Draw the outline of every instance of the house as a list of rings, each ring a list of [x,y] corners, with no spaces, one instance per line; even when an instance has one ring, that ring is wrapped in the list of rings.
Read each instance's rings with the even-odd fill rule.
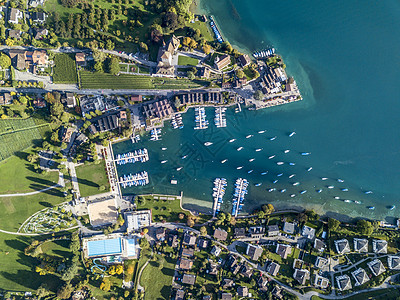
[[[295,227],[294,223],[286,222],[285,222],[283,227],[283,231],[289,234],[294,234],[295,232]]]
[[[116,114],[113,114],[109,115],[103,115],[96,118],[92,120],[92,123],[88,128],[91,134],[95,134],[99,132],[103,132],[110,131],[117,129],[119,127],[119,123],[118,118]]]
[[[43,12],[33,12],[31,16],[31,18],[34,23],[38,23],[42,24],[46,21],[47,15]]]
[[[270,275],[275,276],[278,274],[280,267],[280,265],[274,262],[271,262],[266,269],[266,270]]]
[[[314,249],[319,252],[323,252],[325,250],[326,246],[324,242],[319,239],[316,238],[314,241]]]
[[[234,236],[236,239],[243,238],[246,236],[246,232],[245,228],[235,228],[234,231]]]
[[[234,281],[231,279],[226,278],[224,279],[223,279],[221,287],[224,289],[226,289],[230,288],[234,286]]]
[[[304,265],[304,261],[300,259],[294,259],[292,267],[294,269],[302,269],[303,263]]]
[[[181,257],[179,264],[179,268],[182,270],[189,270],[191,269],[193,265],[193,261],[188,259],[182,258]]]
[[[369,281],[369,278],[367,274],[364,269],[360,268],[358,268],[358,269],[352,272],[351,274],[356,282],[355,285],[356,286],[362,285],[368,281]]]
[[[285,71],[281,68],[275,68],[267,67],[266,70],[265,74],[262,79],[262,87],[266,94],[272,94],[277,93],[281,91],[281,82],[285,81],[287,78]]]
[[[378,240],[374,239],[373,242],[372,247],[373,245],[373,252],[379,254],[386,254],[387,252],[387,241],[385,240]]]
[[[322,257],[318,256],[315,263],[315,267],[322,269],[323,268],[328,265],[329,261],[327,258]]]
[[[15,8],[10,8],[9,17],[9,22],[13,24],[18,24],[20,19],[23,18],[23,13],[19,10]]]
[[[229,55],[225,54],[221,56],[217,56],[214,61],[214,67],[219,70],[221,70],[228,66],[231,62],[231,59]]]
[[[183,248],[181,252],[181,256],[185,257],[189,257],[190,258],[194,256],[194,249],[192,248]]]
[[[268,281],[264,276],[260,276],[258,280],[257,281],[258,287],[262,290],[264,290],[268,282]]]
[[[21,36],[22,31],[21,30],[9,29],[8,32],[8,36],[9,38],[13,38],[17,40],[18,40],[22,37]]]
[[[278,236],[279,232],[279,227],[276,225],[271,225],[269,226],[268,227],[268,237]]]
[[[175,300],[184,300],[185,292],[184,290],[180,289],[178,291],[177,289],[175,296]]]
[[[232,300],[232,295],[229,293],[222,293],[221,296],[221,300]]]
[[[83,67],[86,66],[86,57],[85,53],[81,52],[79,52],[75,54],[76,65],[79,66]]]
[[[314,239],[315,233],[315,229],[308,226],[304,225],[302,231],[302,236],[303,236],[311,240]]]
[[[178,246],[177,234],[172,232],[168,235],[167,243],[170,247],[175,248]]]
[[[33,30],[33,35],[34,39],[38,40],[40,39],[44,39],[42,38],[48,35],[48,30],[44,28],[36,28],[34,29]]]
[[[328,287],[329,283],[329,279],[324,277],[317,274],[316,275],[314,278],[314,280],[313,285],[318,288],[325,289]]]
[[[74,108],[77,104],[76,99],[73,93],[71,92],[67,92],[65,95],[65,99],[64,101],[67,107],[70,108]]]
[[[308,280],[310,278],[310,274],[308,270],[306,269],[295,269],[293,276],[293,277],[299,284],[304,285],[307,279]]]
[[[338,254],[342,254],[349,253],[350,251],[349,243],[347,239],[342,239],[340,240],[335,240],[334,242],[336,249],[336,250]]]
[[[232,83],[229,81],[223,81],[221,85],[222,88],[224,89],[228,89],[232,87]]]
[[[44,3],[44,0],[29,0],[29,6],[34,7],[38,7],[36,6],[42,5],[43,7]]]
[[[277,244],[276,250],[276,254],[277,254],[283,258],[281,259],[286,259],[287,257],[291,252],[292,247],[290,245],[282,244]]]
[[[210,262],[208,266],[208,274],[211,275],[217,275],[218,273],[218,269],[219,265],[217,263],[211,262]]]
[[[130,97],[130,101],[131,103],[135,103],[142,102],[143,101],[142,96],[143,95],[133,95]]]
[[[204,239],[199,239],[198,243],[198,247],[202,249],[206,249],[208,246],[209,242],[208,240],[203,238]]]
[[[282,299],[283,297],[282,293],[280,292],[282,292],[282,288],[278,285],[275,285],[274,289],[272,291],[272,296],[273,296],[278,299]]]
[[[340,291],[344,291],[352,288],[350,277],[347,275],[343,275],[336,277],[337,286]]]
[[[368,252],[368,241],[367,239],[363,239],[355,238],[353,239],[354,247],[354,251],[357,252]]]
[[[251,260],[257,261],[262,254],[263,253],[263,249],[262,247],[257,245],[253,245],[249,243],[247,244],[246,255],[248,255],[249,256]]]
[[[233,267],[237,264],[237,260],[236,256],[235,256],[231,254],[229,254],[229,255],[226,262],[225,266],[228,268],[232,268]]]
[[[200,67],[202,68],[199,68],[198,72],[198,76],[201,78],[203,78],[208,79],[210,76],[210,71],[209,69],[205,67]]]
[[[170,103],[167,99],[162,99],[164,100],[159,100],[151,103],[147,103],[142,106],[142,110],[145,118],[151,122],[159,120],[161,120],[168,117],[172,114],[174,113],[174,112]]]
[[[163,241],[165,240],[165,236],[166,232],[164,227],[157,227],[155,231],[155,236],[158,241]]]
[[[46,106],[46,101],[44,99],[40,98],[37,98],[33,100],[33,104],[34,108],[39,108],[37,109],[45,108]]]
[[[245,85],[247,84],[247,78],[245,77],[241,78],[236,78],[236,79],[234,83],[234,87],[237,88],[241,88]]]
[[[249,265],[245,264],[244,263],[240,271],[240,273],[241,275],[247,278],[251,278],[252,274],[253,274],[253,270]]]
[[[207,295],[203,296],[202,300],[212,300],[212,296],[210,295]]]
[[[182,279],[182,283],[185,284],[190,285],[194,285],[194,284],[196,280],[196,276],[191,274],[184,274]]]
[[[249,295],[248,288],[245,286],[241,286],[237,288],[237,293],[239,297],[248,297]]]
[[[394,270],[399,270],[400,268],[400,257],[398,256],[389,255],[388,258],[388,265],[389,269]]]
[[[237,275],[241,268],[241,265],[239,264],[235,264],[235,265],[230,268],[232,269],[230,269],[233,275]]]
[[[249,228],[249,233],[251,238],[261,239],[264,236],[265,232],[265,227],[263,226],[254,226]]]
[[[212,249],[211,250],[210,254],[211,254],[217,257],[219,256],[221,252],[221,248],[215,245],[214,245]]]
[[[33,71],[38,67],[44,67],[48,65],[48,56],[46,50],[41,50],[27,51],[16,49],[12,49],[8,52],[11,59],[12,66],[20,70],[30,69]]]
[[[11,104],[13,99],[10,93],[2,93],[4,94],[0,94],[0,105],[7,105]]]
[[[190,246],[194,246],[196,243],[196,236],[194,235],[192,235],[188,232],[187,231],[184,235],[183,240],[183,244]]]
[[[214,234],[214,238],[220,241],[226,241],[228,234],[226,231],[220,228],[216,228],[218,229],[215,229]]]
[[[251,63],[251,60],[249,56],[250,55],[244,54],[240,56],[239,56],[237,60],[238,60],[238,64],[243,68]]]
[[[157,70],[155,76],[164,77],[175,77],[175,66],[171,66],[161,62],[157,64]]]
[[[371,271],[375,276],[379,276],[381,274],[386,271],[386,270],[382,263],[379,259],[376,259],[372,261],[367,263],[367,264]]]

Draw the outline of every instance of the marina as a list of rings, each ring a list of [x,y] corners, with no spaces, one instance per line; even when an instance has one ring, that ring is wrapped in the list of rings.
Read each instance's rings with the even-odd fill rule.
[[[219,43],[223,43],[224,41],[216,24],[215,23],[214,18],[211,16],[209,16],[210,20],[210,25],[214,33],[216,38]]]
[[[253,52],[253,57],[257,59],[260,59],[267,58],[275,54],[275,48],[267,48],[269,49],[265,49]]]
[[[223,203],[223,197],[225,194],[227,184],[227,180],[224,178],[217,178],[214,180],[213,197],[213,217],[215,217],[218,212],[219,212],[221,208],[221,204]]]
[[[141,149],[135,150],[134,151],[116,155],[114,160],[117,165],[123,165],[129,163],[141,162],[145,162],[149,160],[148,150],[145,148]]]
[[[119,184],[124,188],[135,186],[143,186],[149,183],[148,173],[145,171],[139,173],[126,175],[121,176],[120,179]]]
[[[173,115],[171,120],[171,124],[173,128],[174,129],[183,129],[184,125],[182,119],[182,115],[180,114],[176,114],[174,115]]]
[[[207,129],[208,127],[209,122],[206,119],[205,107],[196,107],[195,110],[195,120],[196,126],[193,128],[196,130],[203,129]]]
[[[152,129],[151,129],[150,133],[151,137],[150,140],[155,141],[161,140],[161,136],[160,138],[161,132],[161,128],[154,128]]]
[[[234,196],[232,203],[233,206],[231,215],[235,217],[237,217],[238,213],[242,210],[244,202],[244,198],[247,193],[248,193],[247,188],[249,183],[246,179],[240,178],[239,177],[236,181],[235,185]]]
[[[227,126],[226,119],[225,115],[226,109],[225,107],[219,107],[215,108],[215,115],[214,122],[216,126],[216,127],[221,128],[221,127],[225,127]]]

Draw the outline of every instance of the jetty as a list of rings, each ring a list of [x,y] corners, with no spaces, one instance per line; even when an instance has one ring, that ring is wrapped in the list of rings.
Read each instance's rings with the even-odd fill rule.
[[[215,108],[215,115],[214,122],[216,126],[216,127],[221,128],[221,127],[225,127],[227,126],[226,119],[225,115],[226,109],[225,107],[219,107]]]
[[[132,134],[130,138],[133,144],[139,142],[140,140],[140,135],[138,135]]]
[[[145,171],[142,172],[134,174],[130,174],[121,176],[120,179],[119,183],[122,187],[123,188],[134,186],[143,186],[149,183],[148,173]]]
[[[157,141],[161,139],[160,134],[161,136],[161,128],[152,128],[150,132],[151,136],[150,140],[155,141]]]
[[[226,185],[227,187],[227,182],[225,178],[217,178],[214,180],[213,197],[213,217],[217,216],[216,215],[220,210],[221,205],[223,202],[223,196],[225,195]]]
[[[145,162],[149,160],[148,150],[145,148],[141,149],[135,150],[134,151],[116,155],[114,161],[117,165],[123,165],[129,163],[141,162]]]
[[[210,25],[218,42],[221,43],[225,42],[224,41],[220,32],[220,31],[217,26],[213,17],[213,16],[208,17],[210,18]]]
[[[181,114],[176,114],[174,115],[173,115],[171,120],[171,124],[174,129],[183,129],[184,126],[183,123]]]
[[[232,203],[233,206],[231,215],[235,217],[237,217],[238,214],[241,210],[243,206],[244,200],[245,195],[248,193],[247,188],[249,183],[246,179],[240,178],[239,177],[236,181],[235,185],[234,196]]]
[[[196,130],[203,129],[207,129],[209,124],[207,120],[206,119],[205,108],[203,107],[195,107],[195,118],[196,126],[193,128]]]

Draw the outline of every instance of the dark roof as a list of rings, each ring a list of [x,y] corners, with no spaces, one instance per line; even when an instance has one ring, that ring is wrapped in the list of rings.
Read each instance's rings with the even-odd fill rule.
[[[247,248],[246,253],[250,258],[250,259],[254,260],[258,260],[261,255],[262,255],[263,251],[262,247],[253,245],[252,244],[248,244]]]
[[[279,227],[276,225],[272,225],[268,226],[268,232],[279,232]]]
[[[228,233],[224,230],[220,228],[217,228],[214,232],[214,238],[215,238],[219,240],[225,241],[227,239]]]
[[[314,244],[314,248],[318,251],[323,251],[325,247],[326,246],[324,242],[318,239],[315,239]]]
[[[252,274],[253,274],[253,270],[249,265],[245,264],[241,267],[240,274],[244,276],[244,277],[251,278]]]
[[[178,246],[177,235],[176,233],[172,232],[168,234],[168,237],[167,242],[169,246],[174,248],[174,247]]]
[[[221,295],[221,299],[224,300],[230,300],[232,299],[232,295],[229,293],[222,293]]]
[[[198,247],[201,248],[205,249],[206,248],[208,247],[209,242],[208,240],[203,238],[204,239],[199,239],[198,243]]]
[[[237,292],[240,297],[247,297],[248,295],[248,288],[245,286],[241,286],[237,288]]]
[[[296,269],[293,276],[295,277],[293,278],[299,282],[299,283],[303,285],[307,279],[309,274],[307,271],[308,270]]]
[[[224,289],[226,289],[232,287],[234,285],[234,281],[231,279],[225,278],[224,280],[223,278],[222,287]]]
[[[234,230],[234,234],[235,238],[245,237],[246,236],[246,232],[245,228],[235,228]]]
[[[267,272],[273,276],[276,276],[279,271],[280,267],[280,265],[274,262],[271,262],[268,266],[266,270],[267,270]]]
[[[33,12],[32,15],[32,20],[37,21],[45,21],[46,17],[45,13],[43,12]]]
[[[194,246],[196,242],[196,236],[192,235],[188,232],[184,234],[183,242],[184,244]]]

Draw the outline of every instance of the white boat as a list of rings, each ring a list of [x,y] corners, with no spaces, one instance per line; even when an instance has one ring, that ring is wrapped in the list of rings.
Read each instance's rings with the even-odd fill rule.
[[[179,167],[175,170],[179,171],[182,170],[183,167]]]
[[[302,194],[303,194],[307,192],[307,190],[304,190],[299,193]]]
[[[205,146],[209,146],[213,144],[212,142],[205,142],[204,144]]]
[[[320,193],[323,191],[320,189],[315,192]]]
[[[312,170],[312,167],[309,167],[307,170],[308,172]]]
[[[248,139],[252,137],[254,136],[252,135],[248,135],[247,134],[246,139]]]
[[[277,155],[271,155],[273,156],[269,156],[268,159],[272,159]]]
[[[244,147],[241,147],[237,148],[237,151],[241,151],[243,148]]]
[[[164,151],[168,149],[166,147],[162,147],[164,148],[162,148],[160,149]]]
[[[361,201],[354,200],[356,201],[353,201],[357,204],[361,204]]]
[[[235,141],[236,141],[236,139],[232,139],[228,141],[230,142],[228,143],[231,143]]]
[[[275,191],[275,188],[272,188],[268,189],[268,192],[272,192]]]
[[[310,155],[312,153],[308,152],[302,152],[301,155],[306,156]]]
[[[374,192],[370,191],[367,191],[363,193],[367,194],[372,194]]]
[[[276,184],[278,181],[279,180],[275,180],[274,179],[273,184]]]
[[[324,177],[322,177],[321,180],[326,181],[324,180],[328,180],[328,178]]]
[[[289,135],[289,137],[295,136],[294,135],[297,133],[293,131],[293,133],[292,131]]]
[[[255,186],[258,187],[262,185],[262,183],[256,183]]]
[[[294,174],[291,174],[291,176],[290,174],[288,178],[292,178],[297,175]]]
[[[261,134],[265,133],[265,130],[262,130],[257,132],[260,134]]]
[[[273,137],[271,137],[270,140],[271,141],[275,140],[277,137],[275,136]]]
[[[293,183],[293,186],[296,186],[300,184],[300,182],[297,182]]]
[[[335,196],[334,199],[339,200],[340,198],[341,197]]]
[[[250,161],[248,162],[252,162],[256,159],[252,158],[248,160]]]
[[[162,162],[161,160],[161,164],[163,164],[167,162],[167,160],[163,160]]]
[[[297,164],[293,162],[289,162],[289,165],[292,166],[296,165]]]
[[[342,188],[341,191],[346,192],[349,190],[346,188]]]
[[[291,194],[290,197],[292,197],[292,198],[296,196],[295,194]]]
[[[226,159],[225,159],[221,161],[222,164],[226,162],[228,160]]]
[[[249,174],[253,172],[253,170],[249,170],[248,173]]]
[[[396,208],[396,207],[397,206],[393,205],[389,207],[389,210],[392,210]]]
[[[343,183],[345,181],[342,179],[337,179],[338,182]]]
[[[184,155],[184,157],[183,155],[181,159],[186,159],[187,157],[187,155]]]
[[[375,207],[373,206],[368,206],[368,209],[373,210],[375,210]]]
[[[280,161],[275,164],[279,165],[283,165],[285,163]]]
[[[284,173],[281,173],[277,174],[277,177],[281,177],[283,174]]]
[[[286,189],[281,189],[280,191],[281,193],[286,192]]]
[[[269,172],[267,170],[266,172],[262,172],[261,175],[265,175]]]
[[[285,154],[290,152],[290,150],[284,150],[284,152]]]
[[[243,168],[243,167],[244,166],[240,166],[236,168],[239,170]]]
[[[335,187],[331,185],[327,187],[329,188],[327,189],[333,189]]]
[[[351,202],[351,200],[345,199],[344,202],[349,203]]]
[[[262,148],[259,148],[254,151],[258,152],[262,151]]]

